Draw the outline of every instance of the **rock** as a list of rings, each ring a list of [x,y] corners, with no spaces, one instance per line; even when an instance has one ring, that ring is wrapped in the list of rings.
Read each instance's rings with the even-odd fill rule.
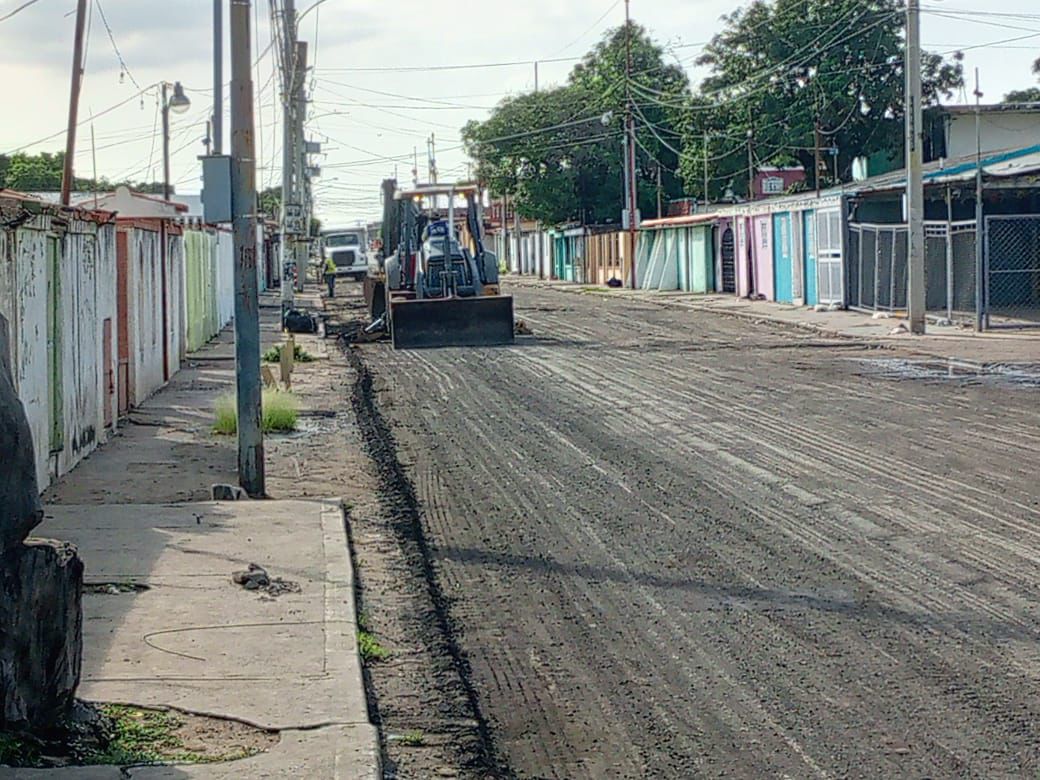
[[[0,730],[32,732],[52,727],[70,714],[81,673],[82,645],[82,616],[81,603],[83,565],[74,546],[66,542],[32,539],[7,551],[0,562]]]
[[[247,495],[241,487],[227,484],[215,484],[211,486],[212,501],[235,501],[247,499]]]
[[[15,390],[11,367],[8,324],[6,319],[0,314],[0,453],[4,453],[0,461],[0,556],[24,540],[43,518],[36,475],[34,446],[24,408]]]

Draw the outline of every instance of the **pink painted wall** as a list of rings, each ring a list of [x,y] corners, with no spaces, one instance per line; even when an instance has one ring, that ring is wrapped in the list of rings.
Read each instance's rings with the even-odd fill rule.
[[[752,218],[752,250],[754,270],[754,292],[764,296],[768,300],[775,300],[773,272],[772,231],[772,219],[770,215],[765,215]]]

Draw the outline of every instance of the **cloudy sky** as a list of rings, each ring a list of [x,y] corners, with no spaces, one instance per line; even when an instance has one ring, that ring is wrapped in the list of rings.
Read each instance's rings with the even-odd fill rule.
[[[449,3],[452,13],[431,14],[429,0],[326,0],[303,17],[299,32],[312,51],[310,137],[323,142],[323,175],[316,187],[319,215],[329,224],[379,217],[379,180],[397,171],[402,180],[411,178],[413,148],[419,151],[421,178],[426,178],[426,138],[434,134],[441,179],[466,175],[466,160],[459,147],[458,129],[470,118],[482,118],[500,98],[533,88],[536,59],[542,87],[563,81],[574,62],[609,28],[624,21],[622,0],[494,0]],[[92,175],[91,129],[98,173],[113,179],[162,177],[156,83],[179,80],[188,88],[193,107],[171,124],[172,178],[179,192],[199,191],[198,162],[211,102],[211,0],[93,0],[76,167],[78,176]],[[64,145],[75,0],[40,0],[0,24],[0,74],[6,92],[0,113],[0,152],[59,150]],[[970,0],[925,0],[922,26],[925,46],[934,51],[965,50],[966,73],[978,66],[986,99],[997,100],[1008,90],[1036,85],[1029,66],[1040,53],[1040,14],[1034,0],[1003,0],[997,12],[983,12]],[[691,65],[699,49],[720,27],[719,17],[742,5],[736,0],[632,0],[632,13],[688,70],[695,83],[704,75]],[[269,2],[254,0],[254,55],[266,51],[255,70],[261,184],[277,183],[280,173],[280,114],[270,46]],[[0,0],[1,18],[26,0]],[[296,0],[302,13],[314,0]],[[445,68],[469,64],[489,65],[481,68]]]

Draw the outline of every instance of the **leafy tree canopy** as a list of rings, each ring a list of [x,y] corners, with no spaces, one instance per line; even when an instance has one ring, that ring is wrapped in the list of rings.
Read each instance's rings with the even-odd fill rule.
[[[0,187],[26,192],[33,191],[43,192],[60,190],[62,180],[64,161],[64,152],[43,152],[33,155],[17,153],[10,156],[0,155]],[[91,178],[75,177],[72,189],[77,192],[110,191],[119,186],[126,186],[135,191],[153,194],[161,194],[164,186],[159,182],[135,182],[128,180],[113,182],[105,177],[99,177],[96,183]]]
[[[818,121],[824,148],[837,147],[840,170],[847,172],[854,157],[900,149],[905,85],[903,24],[905,11],[900,0],[759,0],[725,18],[726,28],[712,39],[697,63],[710,69],[684,125],[685,149],[681,169],[688,191],[703,194],[704,135],[708,134],[709,196],[716,200],[729,183],[738,194],[746,191],[748,134],[755,164],[800,163],[814,179],[815,129]],[[959,54],[950,62],[935,54],[924,54],[922,66],[924,105],[933,105],[964,83]]]
[[[1023,103],[1040,102],[1040,87],[1033,87],[1022,90],[1018,90],[1010,92],[1004,98],[1004,103]],[[1032,70],[1035,75],[1040,76],[1040,57],[1032,65]]]
[[[623,200],[623,135],[626,101],[625,75],[628,32],[622,27],[611,31],[574,69],[562,87],[505,99],[485,122],[471,122],[463,129],[463,140],[469,154],[477,163],[477,174],[496,196],[510,194],[521,216],[552,224],[574,221],[601,223],[618,221]],[[646,74],[647,92],[660,101],[645,101],[634,94],[638,132],[637,175],[640,208],[648,215],[655,207],[659,166],[663,198],[680,196],[683,187],[675,174],[678,167],[678,125],[683,100],[690,96],[687,78],[682,68],[664,63],[664,52],[640,26],[631,25],[632,70]]]

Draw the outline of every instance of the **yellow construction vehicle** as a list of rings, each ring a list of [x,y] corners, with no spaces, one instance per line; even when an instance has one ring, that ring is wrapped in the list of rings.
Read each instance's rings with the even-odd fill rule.
[[[456,346],[466,347],[511,344],[514,340],[513,298],[500,294],[497,257],[484,246],[479,187],[474,184],[432,184],[400,190],[392,180],[384,181],[383,253],[371,264],[365,282],[365,296],[371,319],[368,331],[387,330],[396,349]],[[466,200],[465,225],[456,224],[455,204],[458,199]]]

